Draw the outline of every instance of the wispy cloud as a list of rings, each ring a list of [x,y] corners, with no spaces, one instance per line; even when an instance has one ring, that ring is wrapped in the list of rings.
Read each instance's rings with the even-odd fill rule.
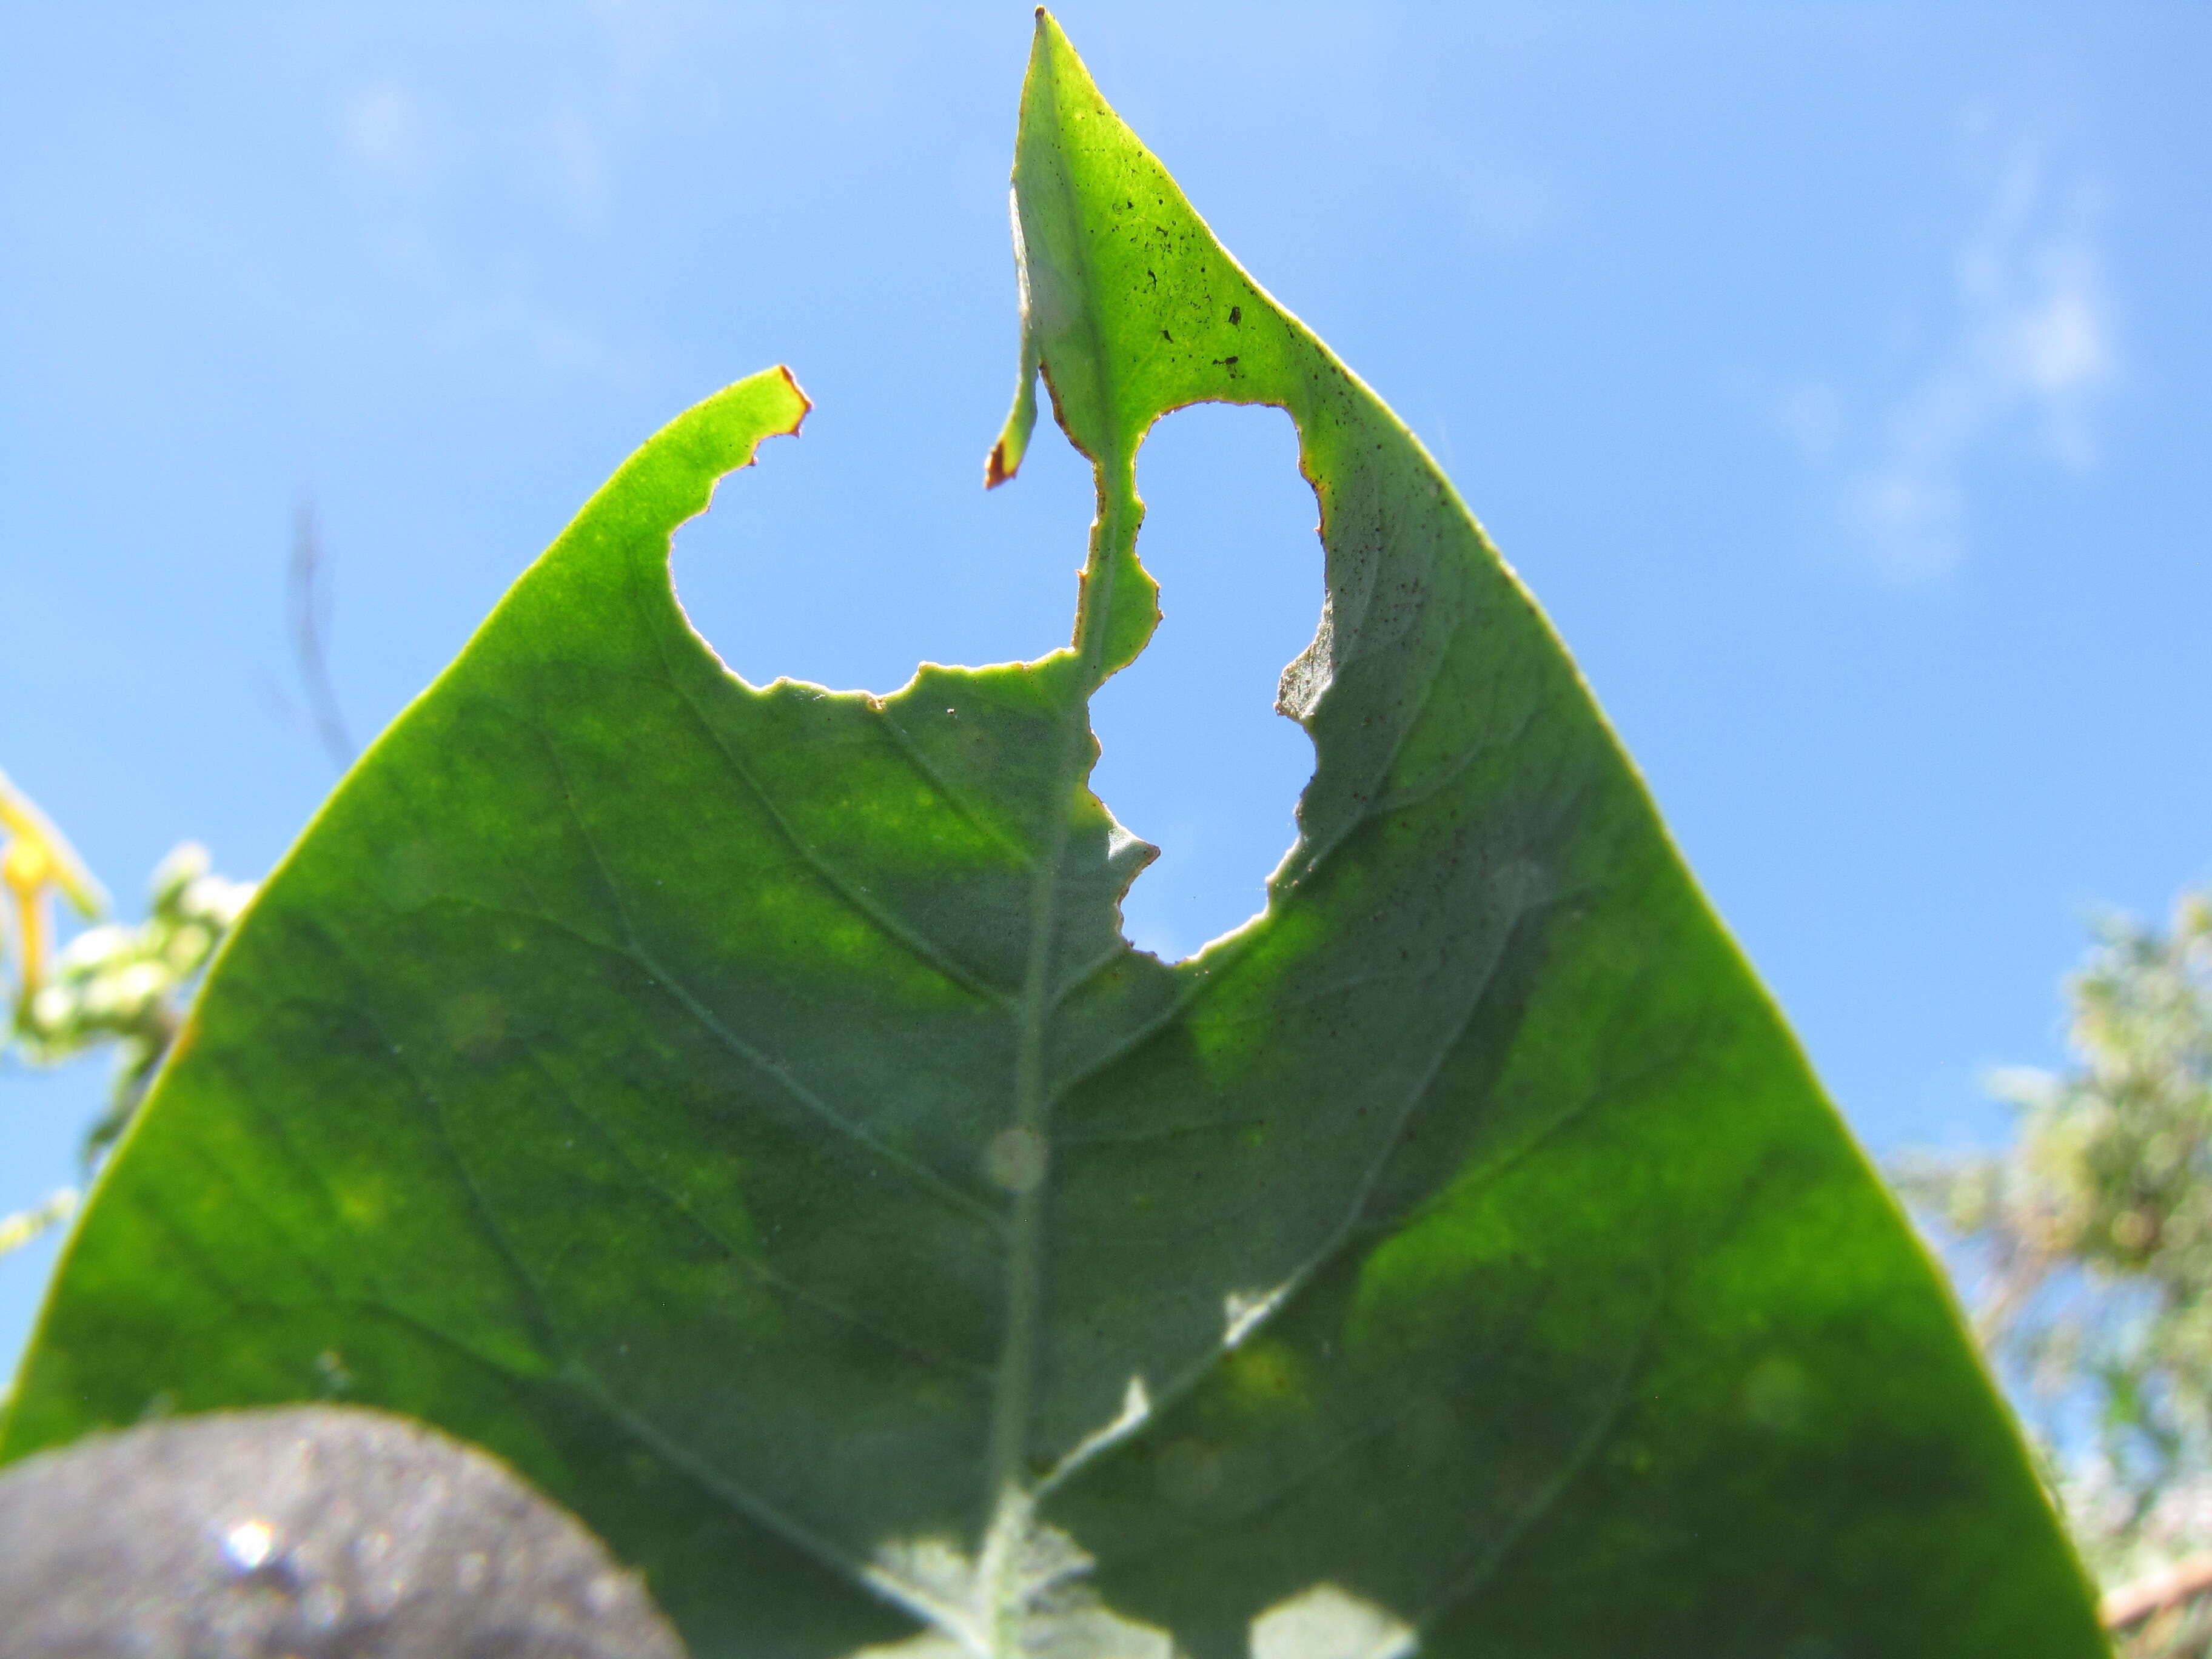
[[[571,105],[557,111],[544,127],[544,146],[550,161],[559,195],[578,223],[595,227],[602,222],[608,204],[609,185],[606,161],[599,139],[591,122]]]
[[[362,171],[382,185],[416,185],[423,181],[432,157],[428,120],[420,102],[405,86],[387,78],[360,86],[344,99],[339,112],[338,126],[347,154]]]
[[[1549,240],[1571,221],[1572,215],[1557,182],[1540,170],[1508,157],[1485,156],[1482,165],[1460,168],[1449,185],[1457,199],[1461,228],[1481,247],[1498,252],[1517,252]]]
[[[1996,164],[1974,168],[1982,183],[1980,210],[1955,250],[1945,313],[1893,394],[1863,412],[1828,384],[1802,386],[1782,402],[1782,422],[1837,491],[1846,526],[1887,578],[1910,585],[1940,578],[1957,568],[1971,545],[1970,467],[1984,457],[2023,451],[2075,473],[2096,465],[2094,416],[2118,368],[2118,349],[2094,234],[2093,198],[2079,180],[2063,177],[2034,146],[2012,145]]]
[[[346,169],[363,189],[352,199],[362,245],[413,303],[423,307],[452,346],[485,348],[509,360],[531,361],[550,373],[619,380],[631,371],[625,356],[548,296],[540,276],[544,206],[553,205],[578,233],[602,230],[613,191],[606,146],[585,103],[567,101],[549,110],[528,98],[488,98],[462,108],[436,102],[398,79],[381,77],[357,82],[335,101],[333,126]],[[485,202],[520,203],[541,219],[535,235],[481,210]]]

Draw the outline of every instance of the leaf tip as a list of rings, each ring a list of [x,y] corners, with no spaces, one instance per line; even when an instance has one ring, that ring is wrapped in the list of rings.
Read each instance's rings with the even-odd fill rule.
[[[774,371],[781,378],[798,406],[788,427],[784,429],[782,435],[797,435],[805,419],[811,411],[813,406],[811,398],[805,393],[787,365],[777,364]]]
[[[1024,305],[1024,338],[1017,392],[1013,405],[999,436],[986,459],[985,489],[993,489],[1016,476],[1023,459],[1036,422],[1036,410],[1035,383],[1040,368],[1036,347],[1030,335],[1026,301]],[[1019,235],[1017,225],[1018,264],[1019,260]]]

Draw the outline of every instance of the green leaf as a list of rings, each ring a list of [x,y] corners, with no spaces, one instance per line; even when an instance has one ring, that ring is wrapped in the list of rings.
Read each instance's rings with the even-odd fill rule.
[[[1017,469],[1043,373],[1061,426],[1097,465],[1099,502],[1071,647],[1026,665],[921,671],[885,698],[735,679],[687,626],[665,574],[670,532],[805,404],[780,371],[744,381],[679,417],[629,461],[343,785],[244,921],[70,1251],[7,1426],[9,1455],[167,1409],[336,1396],[410,1412],[501,1452],[640,1565],[698,1654],[828,1656],[904,1639],[911,1650],[1382,1659],[1386,1653],[2087,1656],[2103,1650],[2081,1579],[1934,1273],[1679,861],[1637,778],[1545,620],[1403,425],[1228,257],[1041,16],[1014,168],[1024,300],[1023,383],[988,478]],[[1179,965],[1122,940],[1118,900],[1151,854],[1090,793],[1089,696],[1144,647],[1157,591],[1135,556],[1137,447],[1161,413],[1200,399],[1279,404],[1297,422],[1328,556],[1322,623],[1280,694],[1315,739],[1317,767],[1262,917]]]

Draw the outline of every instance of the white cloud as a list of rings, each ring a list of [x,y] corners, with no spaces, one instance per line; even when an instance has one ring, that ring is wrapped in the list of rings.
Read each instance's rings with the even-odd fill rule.
[[[346,98],[340,111],[339,129],[348,153],[364,171],[382,183],[417,185],[427,174],[430,156],[428,125],[418,100],[398,82],[381,80],[360,87]]]
[[[578,374],[609,380],[623,380],[633,376],[629,361],[599,338],[520,293],[511,289],[478,303],[456,302],[448,313],[447,328],[453,341],[475,345],[488,344],[505,353],[520,349],[544,370],[559,374]]]
[[[525,100],[487,99],[465,108],[428,101],[398,79],[361,82],[337,101],[336,131],[349,169],[366,187],[354,202],[362,243],[380,267],[395,279],[392,293],[423,309],[450,344],[532,363],[550,374],[621,380],[631,376],[635,366],[597,332],[548,301],[534,274],[544,263],[544,221],[519,231],[505,222],[488,230],[486,222],[525,216],[486,214],[483,204],[527,198],[532,208],[550,204],[578,229],[591,231],[603,224],[611,192],[607,150],[585,106],[573,101],[547,109]]]
[[[1538,170],[1499,157],[1487,157],[1480,164],[1462,168],[1452,183],[1464,229],[1480,245],[1503,252],[1515,252],[1547,240],[1559,233],[1571,219],[1567,204],[1554,182]]]
[[[646,93],[647,86],[671,65],[683,62],[707,37],[755,34],[774,21],[784,9],[770,5],[736,3],[736,0],[587,0],[586,10],[600,27],[616,104],[628,106]]]
[[[559,193],[578,222],[595,226],[602,220],[608,199],[607,170],[601,147],[591,125],[574,106],[566,106],[555,114],[545,128],[545,144],[552,161]]]
[[[1784,398],[1777,416],[1810,460],[1838,483],[1844,514],[1885,576],[1909,585],[1939,578],[1958,568],[1971,543],[1970,465],[1986,455],[2023,448],[2073,472],[2087,471],[2097,463],[2093,416],[2118,371],[2118,356],[2086,191],[2059,179],[2034,149],[2019,146],[1997,167],[1984,169],[1984,209],[1955,251],[1946,316],[1897,392],[1870,416],[1855,418],[1844,397],[1827,386],[1802,386]]]

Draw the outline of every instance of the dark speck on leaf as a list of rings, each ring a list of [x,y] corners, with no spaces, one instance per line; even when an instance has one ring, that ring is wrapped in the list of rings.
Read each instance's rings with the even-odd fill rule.
[[[1241,325],[1241,306],[1232,306],[1230,314],[1230,320],[1233,325]]]

